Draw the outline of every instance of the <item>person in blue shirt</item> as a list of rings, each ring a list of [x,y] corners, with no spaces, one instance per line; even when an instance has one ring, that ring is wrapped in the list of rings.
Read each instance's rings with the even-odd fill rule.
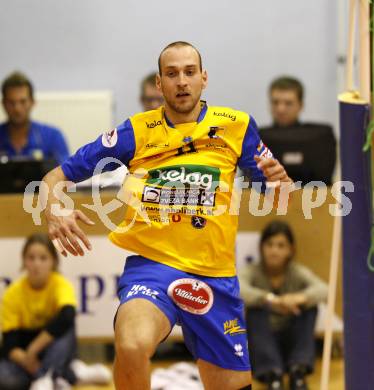
[[[27,158],[41,160],[54,160],[60,165],[69,155],[68,147],[64,137],[59,129],[51,126],[33,121],[30,117],[31,111],[34,105],[33,86],[29,79],[20,72],[14,72],[5,79],[2,84],[2,103],[7,116],[7,122],[0,124],[0,157],[6,157],[10,159],[22,159]]]

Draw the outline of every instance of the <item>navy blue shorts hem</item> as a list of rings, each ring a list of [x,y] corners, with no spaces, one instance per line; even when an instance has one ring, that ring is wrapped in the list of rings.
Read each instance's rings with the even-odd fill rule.
[[[204,358],[203,356],[196,356],[195,358],[196,360],[200,359],[216,366],[221,368],[236,371],[252,371],[252,369],[250,365],[246,366],[238,365],[239,366],[227,364],[223,364],[215,362],[211,359]]]

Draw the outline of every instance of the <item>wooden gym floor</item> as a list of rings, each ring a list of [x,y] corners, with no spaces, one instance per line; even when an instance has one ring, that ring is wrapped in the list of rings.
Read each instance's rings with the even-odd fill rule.
[[[342,359],[334,359],[331,361],[330,382],[329,390],[344,390],[344,365]],[[320,383],[321,365],[321,360],[317,360],[316,369],[313,375],[308,377],[308,383],[311,390],[319,390]],[[113,385],[109,386],[78,386],[74,387],[74,390],[114,390],[114,386]],[[152,366],[153,369],[161,367],[166,368],[177,361],[161,361],[163,362],[156,361]],[[253,390],[259,390],[266,389],[260,383],[255,382],[253,386]]]

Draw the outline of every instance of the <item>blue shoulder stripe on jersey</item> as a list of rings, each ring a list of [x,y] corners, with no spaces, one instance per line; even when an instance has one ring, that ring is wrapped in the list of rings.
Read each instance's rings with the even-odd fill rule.
[[[67,159],[61,166],[66,177],[73,182],[80,182],[92,176],[98,163],[103,159],[108,157],[119,160],[123,164],[128,165],[133,158],[135,153],[135,139],[133,127],[130,120],[128,119],[116,128],[116,136],[113,131],[99,136],[95,141],[82,147],[72,156]],[[116,170],[121,165],[117,162],[110,162],[103,167],[102,172]]]
[[[169,127],[173,128],[175,127],[174,125],[169,119],[166,114],[167,113],[164,113],[164,117],[166,122]]]
[[[264,146],[259,136],[256,121],[251,115],[249,122],[243,141],[242,148],[242,153],[238,161],[238,165],[244,172],[250,176],[252,182],[265,182],[266,179],[261,170],[257,168],[257,164],[253,157],[256,155],[260,155]]]
[[[207,109],[208,107],[205,101],[198,117],[197,122],[198,123],[200,123],[204,118],[207,112]]]

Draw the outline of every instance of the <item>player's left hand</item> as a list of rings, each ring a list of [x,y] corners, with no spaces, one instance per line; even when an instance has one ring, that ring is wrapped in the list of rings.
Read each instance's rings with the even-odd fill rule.
[[[286,171],[283,166],[279,161],[273,158],[266,158],[258,156],[253,156],[257,164],[258,169],[262,170],[263,173],[267,180],[267,182],[271,182],[275,184],[278,183],[276,187],[280,186],[281,182],[293,183],[292,179],[288,176]]]

